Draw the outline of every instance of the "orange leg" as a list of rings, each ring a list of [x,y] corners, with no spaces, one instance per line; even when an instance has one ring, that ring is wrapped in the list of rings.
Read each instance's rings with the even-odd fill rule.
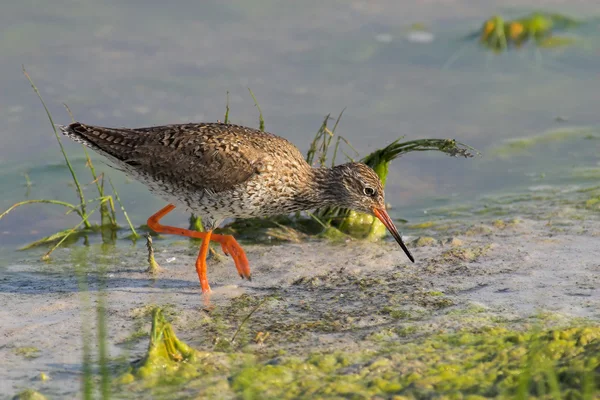
[[[210,292],[210,288],[207,277],[207,270],[206,259],[209,247],[210,238],[211,238],[212,231],[205,231],[206,235],[203,240],[200,249],[199,254],[196,261],[196,268],[200,282],[202,293],[206,293]]]
[[[199,277],[203,293],[210,291],[206,273],[206,257],[208,252],[208,248],[210,240],[220,243],[223,251],[227,255],[231,255],[234,261],[237,271],[242,278],[251,279],[249,263],[243,249],[231,235],[224,235],[212,234],[212,231],[203,232],[199,232],[181,228],[161,225],[159,221],[176,207],[172,204],[169,204],[153,215],[148,219],[147,224],[149,228],[158,233],[165,233],[201,239],[203,240],[196,263],[196,267]]]

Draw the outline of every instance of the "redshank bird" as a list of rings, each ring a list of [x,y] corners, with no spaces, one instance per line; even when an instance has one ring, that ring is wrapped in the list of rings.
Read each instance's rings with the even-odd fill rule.
[[[203,294],[209,292],[206,259],[210,241],[219,242],[225,255],[231,255],[240,276],[247,279],[251,277],[248,260],[243,249],[231,235],[219,235],[211,232],[226,219],[268,216],[308,210],[326,206],[339,206],[370,214],[381,220],[412,262],[413,258],[386,210],[382,183],[376,173],[365,164],[352,162],[330,168],[310,166],[296,147],[288,141],[276,135],[241,126],[221,123],[200,123],[171,125],[132,129],[99,127],[76,122],[60,128],[64,135],[91,148],[112,161],[116,168],[147,185],[150,190],[170,203],[148,219],[147,226],[156,232],[203,239],[195,265]],[[160,224],[160,220],[177,206],[184,207],[201,216],[206,232],[199,232]]]

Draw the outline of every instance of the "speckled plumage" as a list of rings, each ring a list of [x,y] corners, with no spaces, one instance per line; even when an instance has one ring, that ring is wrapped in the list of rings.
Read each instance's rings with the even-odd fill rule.
[[[348,163],[329,168],[315,168],[308,165],[301,153],[292,143],[278,136],[242,126],[219,123],[202,123],[171,125],[134,129],[97,127],[76,122],[60,128],[66,136],[91,148],[113,161],[116,167],[146,184],[152,192],[172,203],[186,207],[202,217],[208,231],[216,228],[224,219],[276,215],[328,206],[340,206],[375,215],[381,219],[408,255],[412,259],[385,209],[383,185],[373,170],[362,163]]]
[[[287,140],[272,134],[236,125],[213,123],[172,125],[133,129],[114,129],[74,123],[61,128],[66,135],[108,157],[118,168],[147,185],[151,191],[166,200],[185,207],[200,215],[209,226],[216,227],[224,218],[266,216],[304,210],[330,204],[343,193],[333,190],[337,185],[329,180],[343,177],[342,168],[330,169],[313,168],[307,164],[299,150]],[[354,164],[367,177],[383,197],[383,192],[378,178],[370,168]]]

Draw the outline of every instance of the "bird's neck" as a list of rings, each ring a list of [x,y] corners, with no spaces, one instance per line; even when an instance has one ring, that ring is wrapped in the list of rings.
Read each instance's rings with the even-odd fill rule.
[[[336,167],[333,168],[319,167],[317,168],[311,168],[309,174],[305,191],[302,194],[302,198],[311,206],[307,208],[319,208],[329,206],[339,205],[339,200],[341,195],[341,191],[345,190],[342,184],[342,176]]]

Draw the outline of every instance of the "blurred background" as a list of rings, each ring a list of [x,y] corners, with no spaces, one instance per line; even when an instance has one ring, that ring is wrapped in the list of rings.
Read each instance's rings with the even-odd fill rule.
[[[62,103],[68,104],[77,120],[93,125],[137,127],[163,124],[222,120],[229,91],[231,122],[258,128],[258,112],[247,88],[254,92],[264,115],[266,130],[289,139],[305,152],[327,113],[336,116],[345,108],[338,130],[363,156],[397,139],[452,138],[480,149],[482,157],[465,160],[438,153],[414,153],[393,161],[387,183],[387,201],[394,207],[392,216],[418,222],[430,208],[472,202],[486,196],[535,190],[540,185],[585,185],[600,179],[598,128],[600,124],[600,43],[596,16],[600,14],[598,1],[537,1],[535,10],[523,1],[488,0],[398,1],[201,1],[52,1],[30,0],[0,5],[0,212],[21,200],[41,198],[62,199],[77,203],[77,197],[44,110],[21,70],[23,64],[37,85],[57,124],[71,121]],[[566,46],[540,47],[530,43],[497,53],[479,44],[477,34],[486,20],[499,13],[506,19],[523,17],[536,10],[559,12],[584,22],[564,34],[574,42]],[[32,205],[15,210],[0,221],[0,247],[7,256],[19,245],[75,224],[79,219],[54,205]],[[97,170],[110,174],[135,225],[144,224],[147,217],[165,204],[140,185],[102,163],[102,158],[92,154]],[[64,144],[83,183],[91,182],[81,147],[65,139]],[[188,216],[183,212],[173,219],[185,225]],[[525,147],[506,140],[526,138]]]

